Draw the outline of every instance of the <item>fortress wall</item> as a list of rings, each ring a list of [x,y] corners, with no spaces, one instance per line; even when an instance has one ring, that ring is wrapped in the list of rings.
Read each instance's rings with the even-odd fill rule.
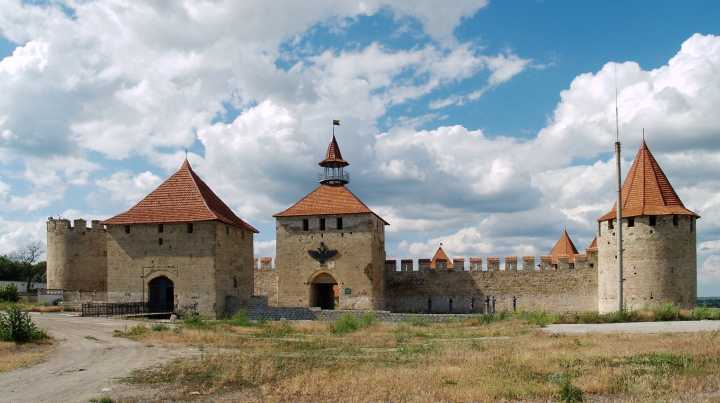
[[[85,219],[76,219],[73,226],[68,219],[52,219],[47,222],[47,278],[48,288],[82,291],[106,291],[107,287],[106,269],[107,265],[107,236],[105,228],[96,220],[92,221],[91,227],[87,228]]]
[[[272,259],[263,257],[263,262],[264,264],[255,268],[254,273],[254,290],[253,295],[258,296],[263,296],[267,297],[267,304],[272,307],[278,306],[278,272],[276,268],[272,266]]]
[[[598,305],[597,270],[591,269],[523,270],[515,270],[517,258],[506,257],[506,266],[511,270],[499,270],[499,258],[488,258],[488,271],[474,270],[465,271],[455,270],[446,271],[425,269],[414,271],[398,271],[393,263],[386,266],[386,292],[388,297],[386,309],[393,312],[428,312],[428,300],[431,300],[430,306],[432,313],[448,313],[451,298],[454,313],[480,312],[484,309],[484,298],[493,295],[496,299],[496,310],[513,310],[512,300],[514,295],[517,299],[516,304],[518,310],[545,310],[551,312],[571,312],[596,311]],[[479,258],[472,258],[470,262],[477,263]],[[528,262],[532,259],[522,259]]]

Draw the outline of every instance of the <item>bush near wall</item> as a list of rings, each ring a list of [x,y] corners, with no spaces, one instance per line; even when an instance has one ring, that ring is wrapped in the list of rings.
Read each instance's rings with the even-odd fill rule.
[[[19,295],[17,285],[10,283],[0,288],[0,301],[11,302],[17,302],[19,299]]]

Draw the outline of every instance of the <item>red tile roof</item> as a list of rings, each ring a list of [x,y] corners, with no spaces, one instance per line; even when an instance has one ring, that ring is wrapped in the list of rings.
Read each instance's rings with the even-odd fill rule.
[[[643,140],[641,147],[626,178],[622,188],[622,217],[632,217],[646,215],[669,215],[673,214],[699,216],[695,213],[685,208],[683,204],[655,159]],[[608,220],[616,218],[616,202],[612,210],[600,218],[598,221]]]
[[[434,256],[431,260],[430,268],[432,269],[436,269],[436,262],[439,260],[443,260],[447,262],[447,269],[454,269],[454,266],[452,262],[445,253],[442,248],[443,247],[439,247]]]
[[[579,253],[577,250],[566,231],[562,235],[552,250],[549,254],[552,259],[552,264],[557,264],[557,260],[559,257],[568,258],[570,263],[574,263],[574,255]]]
[[[321,184],[318,188],[286,210],[273,216],[278,217],[307,216],[326,215],[375,213],[371,210],[350,191],[345,186],[337,185]],[[378,216],[387,226],[388,224],[383,219]]]
[[[339,165],[348,167],[349,163],[343,159],[340,151],[339,146],[333,133],[332,138],[327,150],[325,159],[317,164],[321,166],[330,165],[338,166]]]
[[[595,237],[591,243],[586,249],[586,251],[592,252],[596,252],[598,250],[597,243],[597,237]]]
[[[210,221],[215,220],[256,233],[260,232],[239,218],[235,214],[194,172],[186,159],[181,168],[131,209],[100,223],[105,225],[126,224],[189,222]]]

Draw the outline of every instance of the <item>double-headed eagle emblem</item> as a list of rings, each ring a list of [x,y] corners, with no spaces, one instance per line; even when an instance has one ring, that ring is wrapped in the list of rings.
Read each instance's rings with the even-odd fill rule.
[[[320,243],[321,247],[316,250],[308,250],[308,254],[312,257],[320,262],[320,264],[324,264],[327,259],[331,258],[337,254],[337,250],[329,250],[323,242]]]

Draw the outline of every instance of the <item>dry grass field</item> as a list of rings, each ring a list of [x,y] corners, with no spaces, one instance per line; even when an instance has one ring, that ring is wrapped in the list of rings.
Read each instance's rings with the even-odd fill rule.
[[[0,372],[4,372],[21,367],[34,365],[42,361],[47,354],[52,353],[54,341],[50,340],[42,340],[37,342],[20,345],[10,342],[0,342]]]
[[[584,401],[691,402],[720,402],[720,332],[656,334],[606,334],[568,335],[548,334],[527,318],[511,316],[499,321],[474,320],[437,324],[424,323],[420,315],[415,321],[395,325],[374,323],[370,319],[329,322],[281,322],[253,325],[243,318],[211,323],[194,320],[172,329],[162,325],[141,323],[120,335],[151,345],[198,348],[200,356],[179,359],[159,367],[136,371],[127,381],[148,386],[169,386],[174,398],[211,401],[237,401],[306,402],[329,401],[362,402],[426,402],[523,401],[527,402],[572,401],[584,394]]]

